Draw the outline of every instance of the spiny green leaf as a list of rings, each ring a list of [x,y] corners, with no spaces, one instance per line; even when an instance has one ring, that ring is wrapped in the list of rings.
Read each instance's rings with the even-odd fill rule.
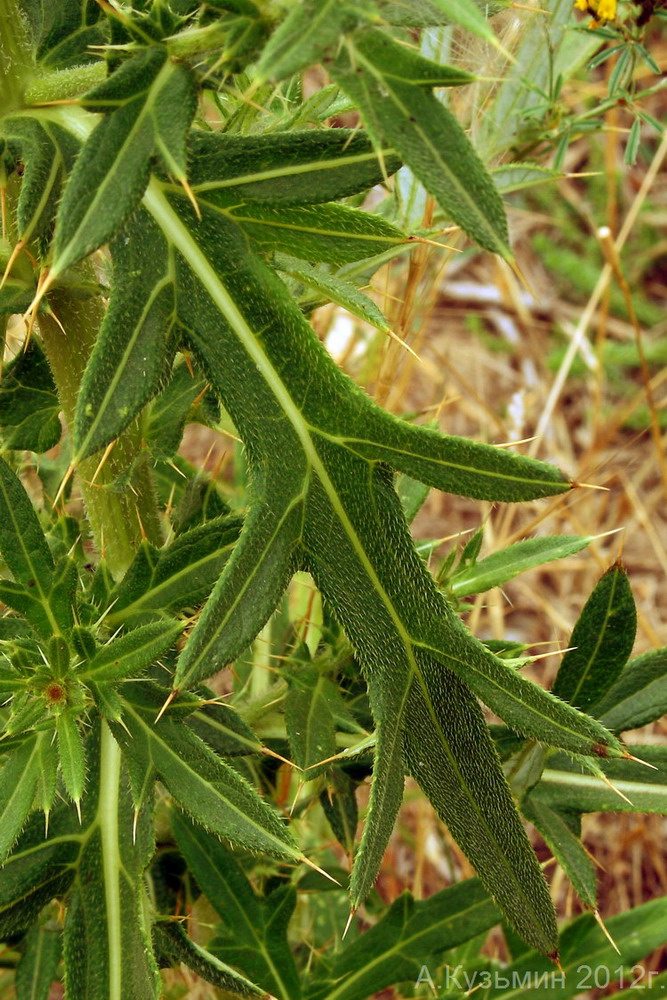
[[[571,648],[564,656],[553,686],[553,693],[585,711],[603,696],[622,671],[634,644],[636,628],[636,609],[627,575],[618,563],[605,573],[589,598],[575,626],[568,644]]]
[[[667,814],[667,754],[664,746],[655,745],[641,745],[628,748],[631,753],[650,764],[653,769],[629,760],[617,761],[601,761],[600,767],[611,783],[612,787],[590,773],[583,773],[579,764],[562,754],[555,755],[549,762],[539,783],[530,794],[529,801],[535,799],[552,807],[575,812],[595,812],[600,811],[641,812]]]
[[[115,234],[141,197],[149,177],[151,156],[157,155],[167,171],[182,180],[185,176],[185,138],[195,110],[196,97],[193,79],[188,69],[169,60],[165,49],[155,46],[138,53],[82,100],[84,107],[108,113],[84,144],[64,193],[54,237],[54,257],[50,273],[59,274],[107,241]]]
[[[586,913],[565,927],[561,936],[561,950],[560,961],[562,973],[556,972],[548,959],[529,952],[502,970],[503,982],[509,981],[509,988],[496,979],[485,993],[486,1000],[523,1000],[528,992],[531,1000],[564,1000],[581,994],[583,983],[592,988],[595,984],[594,973],[598,970],[598,982],[609,972],[609,983],[619,979],[619,969],[630,968],[653,949],[662,945],[667,937],[667,897],[661,897],[605,920],[605,925],[617,948],[611,945],[590,913]],[[476,981],[465,984],[467,989],[474,988],[481,981],[475,976]],[[526,975],[531,985],[529,991],[525,988]]]
[[[353,285],[329,273],[322,268],[311,267],[305,262],[282,254],[276,261],[277,266],[284,272],[344,308],[364,321],[384,332],[389,332],[388,322],[374,301]]]
[[[331,69],[335,78],[358,105],[370,132],[378,143],[383,139],[390,143],[442,206],[445,212],[482,246],[506,258],[510,258],[506,220],[501,200],[491,179],[455,117],[426,89],[403,82],[389,75],[395,56],[396,43],[374,44],[374,32],[358,32],[351,38]]]
[[[617,680],[606,692],[603,697],[592,706],[591,711],[597,717],[611,730],[620,732],[642,726],[661,718],[667,711],[667,646],[644,653],[627,663]]]
[[[548,889],[514,807],[511,794],[499,769],[495,748],[474,698],[463,684],[453,678],[443,678],[441,667],[421,655],[422,673],[430,689],[428,700],[414,688],[406,704],[405,719],[405,756],[409,771],[418,781],[438,813],[473,864],[483,883],[523,938],[544,954],[557,951],[558,934]]]
[[[135,618],[152,611],[176,610],[195,605],[206,597],[219,577],[232,552],[242,526],[242,520],[235,516],[222,516],[208,521],[179,535],[169,546],[158,550],[145,542],[121,582],[109,597],[114,609],[107,618],[110,625],[131,621]]]
[[[454,595],[461,597],[485,592],[493,587],[501,585],[520,573],[554,559],[564,558],[581,550],[589,544],[594,536],[555,536],[522,540],[456,572],[449,582],[449,588]]]
[[[354,847],[358,822],[358,810],[355,792],[355,784],[349,776],[339,768],[333,768],[328,786],[320,795],[320,803],[335,836],[348,853],[352,854]]]
[[[80,851],[80,829],[77,816],[72,807],[61,807],[53,811],[49,824],[49,840],[44,838],[44,816],[35,814],[31,817],[13,852],[0,869],[0,934],[3,939],[20,934],[30,927],[41,911],[53,898],[64,893],[74,878],[74,866]]]
[[[145,435],[146,442],[154,458],[168,460],[175,454],[180,445],[185,423],[196,399],[206,391],[207,385],[205,379],[192,373],[183,361],[175,367],[167,386],[154,400],[147,415]]]
[[[38,809],[42,810],[47,818],[52,809],[56,794],[57,786],[58,752],[52,739],[40,741],[38,745],[39,767],[35,802]]]
[[[342,947],[334,954],[328,990],[316,993],[316,997],[328,1000],[365,1000],[369,995],[404,981],[415,982],[423,965],[443,952],[486,931],[498,921],[498,912],[492,901],[477,880],[469,879],[433,895],[428,900],[415,902],[408,892],[402,894],[378,922],[346,947]]]
[[[319,762],[329,758],[336,753],[334,718],[330,707],[331,691],[338,693],[331,680],[325,676],[315,667],[300,667],[286,672],[289,688],[285,703],[285,720],[292,757],[297,766],[308,772],[305,776],[307,780],[316,776],[323,768],[316,766]]]
[[[9,756],[0,772],[0,861],[4,861],[20,833],[31,810],[39,778],[41,744],[46,740],[51,739],[51,734],[43,733],[32,734]]]
[[[667,647],[663,646],[659,649],[653,649],[636,657],[625,665],[618,679],[609,689],[600,700],[591,707],[592,714],[602,721],[604,725],[616,732],[622,732],[627,729],[634,729],[661,718],[667,711]]]
[[[336,43],[343,32],[354,27],[358,20],[357,7],[362,5],[360,0],[350,3],[333,0],[306,0],[293,7],[287,17],[272,35],[262,54],[255,71],[259,80],[279,80],[296,72],[314,62],[319,62],[330,46]]]
[[[37,60],[42,66],[50,68],[76,66],[100,57],[89,52],[89,46],[104,43],[106,39],[106,26],[100,7],[85,0],[61,0],[55,5],[46,5],[38,0],[21,0],[20,6],[29,22],[36,51]]]
[[[5,118],[1,126],[2,133],[15,143],[24,166],[24,170],[17,207],[18,237],[25,242],[45,237],[52,226],[63,187],[71,171],[79,146],[79,140],[47,113],[34,112],[29,115]]]
[[[458,86],[473,82],[476,77],[460,68],[437,63],[419,53],[410,43],[402,44],[382,30],[364,30],[355,34],[354,39],[365,59],[381,69],[386,79],[408,85],[428,88]],[[476,12],[487,27],[486,23],[477,10]],[[438,4],[444,0],[434,0]],[[466,4],[460,4],[462,9]]]
[[[123,727],[112,723],[113,732],[126,753],[137,761],[152,763],[165,785],[179,804],[199,823],[207,829],[247,848],[294,861],[301,857],[289,830],[243,778],[208,748],[192,731],[167,716],[155,722],[159,708],[153,709],[153,721],[149,720],[124,697]],[[129,696],[142,697],[134,684]]]
[[[261,744],[252,730],[232,706],[223,703],[204,704],[189,715],[187,721],[188,726],[213,750],[221,757],[259,753],[262,749]]]
[[[157,391],[161,379],[170,365],[165,359],[175,326],[174,305],[171,287],[173,277],[171,260],[161,253],[162,248],[152,242],[148,231],[140,242],[120,237],[111,244],[114,286],[124,289],[122,296],[114,295],[99,332],[91,358],[82,380],[73,431],[80,452],[93,453],[114,438]]]
[[[16,1000],[49,1000],[53,983],[55,979],[62,949],[61,932],[58,927],[34,925],[26,936],[23,953],[16,970]]]
[[[522,804],[522,811],[526,819],[532,822],[545,841],[567,875],[575,890],[584,904],[592,909],[597,907],[597,899],[596,870],[590,855],[583,846],[581,840],[581,822],[575,814],[570,815],[552,807],[537,797],[528,796]]]
[[[405,242],[406,237],[400,230],[380,217],[347,206],[331,204],[311,206],[304,205],[277,207],[262,203],[233,204],[228,199],[228,207],[224,206],[219,195],[213,203],[207,194],[200,197],[200,206],[206,206],[234,220],[257,244],[264,252],[283,251],[308,261],[341,265],[374,255]]]
[[[76,803],[80,801],[85,782],[85,755],[82,736],[77,721],[77,713],[67,710],[56,716],[56,730],[58,742],[58,753],[60,764],[60,768],[66,790],[71,799]]]
[[[191,133],[188,146],[191,162],[190,181],[196,197],[203,195],[214,199],[216,192],[239,200],[273,204],[314,204],[332,201],[362,192],[385,180],[400,167],[401,161],[390,149],[376,149],[363,132],[337,128],[272,134],[243,136],[195,131]]]
[[[0,458],[0,550],[15,580],[34,590],[37,597],[44,600],[54,566],[49,548],[33,507],[20,481],[4,459]]]
[[[472,33],[488,42],[499,46],[498,40],[483,11],[473,0],[430,0],[445,16],[449,22],[467,29]]]
[[[160,952],[176,965],[183,963],[203,979],[224,990],[227,995],[243,997],[254,997],[268,1000],[268,996],[265,992],[207,950],[193,941],[177,921],[163,920],[155,923],[153,927],[153,939]]]
[[[516,876],[496,851],[484,859],[485,876],[524,930],[531,921],[541,929],[540,946],[553,950],[551,910],[540,872],[523,839],[512,849],[502,838],[523,838],[518,820],[490,815],[512,805],[497,761],[491,752],[484,758],[492,775],[475,783],[457,759],[468,745],[447,736],[480,710],[445,668],[453,670],[517,729],[581,753],[619,753],[618,745],[603,728],[536,687],[474,640],[439,596],[410,539],[384,461],[434,485],[489,498],[517,499],[553,494],[570,488],[563,475],[547,466],[486,446],[477,446],[401,422],[377,409],[333,364],[279,280],[249,248],[245,237],[229,219],[202,206],[201,223],[179,193],[154,181],[143,201],[153,220],[140,213],[133,222],[130,239],[151,243],[162,256],[173,255],[178,319],[202,367],[246,443],[251,474],[250,509],[237,547],[186,645],[174,682],[179,688],[238,656],[266,622],[292,573],[300,565],[310,571],[353,644],[366,675],[378,731],[371,809],[353,880],[358,899],[375,877],[402,793],[404,741],[420,704],[430,722],[437,720],[438,760],[445,759],[458,793],[469,804],[481,797],[479,828],[466,842],[478,852],[485,824],[511,857],[521,857],[530,885],[526,896],[516,897]],[[174,762],[160,742],[163,780],[173,782]],[[144,740],[151,746],[170,714],[156,726],[144,722]],[[450,691],[461,717],[458,723],[440,719],[451,710]]]
[[[211,950],[223,956],[226,961],[243,969],[246,974],[281,1000],[297,1000],[301,993],[298,972],[287,940],[286,927],[267,926],[271,913],[270,900],[274,893],[266,899],[257,895],[237,862],[216,838],[174,810],[171,815],[172,828],[178,844],[192,871],[225,925],[224,932],[211,942]]]
[[[162,621],[145,625],[135,629],[104,645],[85,666],[85,670],[78,675],[83,682],[90,680],[98,683],[119,681],[130,675],[135,676],[144,671],[172,646],[182,631],[184,626],[182,622]]]

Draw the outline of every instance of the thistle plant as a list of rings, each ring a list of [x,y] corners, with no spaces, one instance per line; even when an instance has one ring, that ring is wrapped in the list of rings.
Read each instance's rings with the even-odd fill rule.
[[[474,83],[471,72],[431,59],[414,45],[414,32],[455,24],[497,45],[492,27],[473,0],[314,2],[139,0],[131,3],[1,1],[0,182],[3,198],[1,322],[23,314],[26,334],[0,385],[3,456],[0,460],[1,645],[4,736],[0,795],[0,917],[18,997],[43,996],[60,976],[68,999],[148,1000],[167,989],[158,969],[183,963],[229,996],[359,998],[413,975],[414,962],[452,948],[502,920],[539,955],[558,961],[558,928],[547,885],[522,823],[518,807],[542,831],[588,909],[596,908],[594,880],[576,828],[582,811],[609,807],[603,777],[632,781],[639,765],[619,738],[629,718],[653,716],[632,651],[635,610],[625,572],[613,566],[590,599],[551,693],[524,677],[522,654],[510,659],[474,637],[462,623],[456,601],[502,582],[529,565],[580,550],[590,539],[565,537],[520,543],[489,563],[471,549],[435,581],[410,536],[408,519],[429,487],[487,501],[516,502],[566,494],[575,484],[549,464],[398,418],[379,407],[332,360],[308,323],[313,302],[336,301],[388,333],[388,323],[362,286],[389,259],[409,254],[420,238],[386,213],[359,208],[371,187],[393,191],[397,171],[406,169],[473,243],[514,263],[501,194],[440,90]],[[402,896],[373,929],[309,960],[288,942],[287,924],[315,863],[299,829],[279,808],[274,769],[284,759],[298,768],[352,862],[347,892],[353,914],[371,894],[401,801],[406,773],[414,777],[480,877],[422,904]],[[240,498],[177,455],[184,425],[195,420],[239,437]],[[294,574],[307,572],[316,586],[319,611],[304,630],[290,616],[285,593]],[[205,892],[222,924],[202,944],[180,918]],[[268,685],[247,667],[247,652],[260,634],[278,665]],[[361,842],[355,844],[358,775],[372,779]],[[30,452],[46,503],[38,511],[21,478]],[[301,88],[302,73],[317,62],[331,81],[308,99]],[[237,664],[227,701],[205,683],[229,664]],[[353,110],[359,128],[331,127],[336,115]],[[506,723],[490,730],[480,701]],[[256,864],[262,867],[261,890],[247,879]],[[82,496],[81,519],[67,505]],[[647,669],[664,669],[661,651]]]

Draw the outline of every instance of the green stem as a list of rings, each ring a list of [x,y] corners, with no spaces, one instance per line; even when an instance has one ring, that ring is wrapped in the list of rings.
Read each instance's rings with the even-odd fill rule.
[[[117,579],[123,575],[143,537],[158,545],[162,542],[148,453],[142,449],[140,425],[136,422],[121,435],[98,472],[101,455],[93,456],[81,462],[77,470],[89,524],[97,546],[106,559],[111,573]],[[51,294],[50,303],[62,326],[49,314],[39,316],[40,335],[51,367],[66,422],[71,427],[81,379],[103,316],[103,305],[97,297],[78,301],[69,291],[59,289]],[[118,486],[119,481],[127,484],[122,487]]]

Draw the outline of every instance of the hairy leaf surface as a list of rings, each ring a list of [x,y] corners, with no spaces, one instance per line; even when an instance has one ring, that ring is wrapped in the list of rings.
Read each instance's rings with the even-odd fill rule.
[[[621,565],[615,565],[605,573],[588,599],[571,635],[568,646],[575,647],[565,653],[553,686],[553,693],[585,711],[602,697],[620,674],[633,647],[636,629],[636,609],[627,575]]]
[[[501,200],[493,183],[455,117],[435,97],[427,86],[418,86],[393,74],[395,65],[406,60],[403,48],[384,34],[373,31],[362,31],[351,37],[332,68],[335,78],[360,108],[368,129],[377,142],[385,141],[392,145],[454,221],[482,246],[504,257],[510,257],[506,220]]]
[[[173,811],[171,821],[178,844],[192,870],[224,924],[224,929],[211,942],[211,950],[226,962],[239,967],[255,982],[281,1000],[298,1000],[301,994],[299,979],[287,938],[287,924],[295,903],[293,889],[289,889],[287,899],[284,892],[280,893],[282,916],[280,922],[275,921],[273,893],[267,898],[257,895],[237,862],[217,839],[178,813]]]
[[[433,486],[490,499],[523,499],[564,491],[570,486],[556,470],[506,452],[409,425],[377,409],[330,361],[279,280],[249,248],[242,230],[200,198],[203,217],[198,222],[184,196],[153,180],[127,242],[150,247],[172,276],[169,294],[188,342],[247,445],[251,472],[251,506],[237,545],[182,655],[175,681],[180,688],[236,658],[265,624],[295,568],[308,568],[356,647],[369,681],[378,734],[371,810],[353,880],[353,899],[358,902],[372,885],[401,799],[405,758],[431,796],[518,927],[540,948],[553,951],[556,931],[544,882],[523,833],[474,699],[448,671],[453,671],[516,729],[578,752],[619,752],[607,731],[528,682],[472,638],[442,600],[411,543],[384,461]],[[142,736],[167,784],[174,779],[165,742],[155,738],[159,727],[143,726]],[[76,427],[80,454],[92,450],[84,391]],[[113,391],[103,367],[94,357],[86,377],[103,397]],[[427,719],[434,743],[425,762],[411,741]],[[98,447],[120,431],[119,422],[97,419],[105,403],[95,408]],[[477,732],[484,761],[483,778],[473,769],[466,727]],[[468,824],[456,821],[450,803],[456,798],[468,810]],[[442,774],[447,774],[451,796],[436,795]],[[112,380],[137,378],[129,366],[112,374]],[[142,276],[149,296],[151,282]]]

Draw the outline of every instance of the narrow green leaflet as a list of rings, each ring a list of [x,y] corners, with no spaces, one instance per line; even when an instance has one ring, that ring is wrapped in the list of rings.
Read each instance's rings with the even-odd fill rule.
[[[255,754],[262,751],[262,746],[252,730],[232,706],[224,703],[209,703],[196,709],[188,716],[187,724],[214,752],[222,757]],[[206,694],[213,700],[213,692],[207,691]]]
[[[25,937],[23,953],[16,970],[16,1000],[49,1000],[62,950],[62,937],[60,929],[56,926],[44,926],[34,925]]]
[[[154,458],[168,460],[176,453],[181,442],[184,426],[196,399],[206,392],[207,385],[206,380],[192,372],[182,360],[174,369],[167,387],[156,397],[151,406],[146,421],[145,440]]]
[[[175,799],[194,819],[208,830],[252,850],[263,851],[277,857],[294,861],[302,856],[295,844],[289,830],[249,784],[200,740],[193,731],[166,716],[156,723],[159,706],[152,707],[152,719],[145,714],[146,704],[144,690],[134,683],[131,690],[123,699],[123,725],[111,724],[114,734],[127,755],[143,766],[151,763]],[[129,697],[140,701],[139,707],[131,702]]]
[[[51,733],[43,733],[29,735],[22,744],[10,754],[0,772],[0,862],[5,860],[21,831],[28,816],[32,809],[39,778],[40,760],[40,749],[43,741],[51,739]]]
[[[0,869],[0,934],[4,939],[23,932],[31,926],[44,906],[54,898],[66,892],[74,877],[74,867],[80,851],[81,829],[75,810],[70,807],[61,807],[53,812],[49,824],[49,839],[44,839],[44,816],[35,814],[31,817],[13,852]]]
[[[422,966],[439,954],[487,930],[499,920],[499,914],[492,901],[477,880],[469,879],[433,895],[426,900],[417,902],[406,892],[397,899],[381,920],[346,947],[342,947],[333,955],[329,981],[311,994],[313,1000],[363,1000],[387,987],[404,982],[416,982]]]
[[[382,332],[389,332],[389,324],[375,302],[352,284],[343,280],[321,268],[311,267],[305,262],[282,254],[276,262],[280,270],[301,282],[308,288],[312,289],[326,299],[336,303]]]
[[[448,586],[450,591],[458,598],[484,592],[496,586],[500,586],[520,573],[554,559],[564,558],[581,550],[589,544],[594,536],[555,536],[523,540],[469,565],[453,574]]]
[[[528,796],[523,802],[521,807],[523,815],[532,823],[545,840],[553,854],[565,872],[582,902],[591,909],[595,909],[597,904],[596,870],[593,861],[581,842],[581,819],[575,814],[564,813],[552,807],[537,797]]]
[[[281,1000],[298,1000],[301,994],[298,972],[287,940],[287,924],[295,903],[294,891],[289,887],[288,912],[279,927],[272,917],[274,892],[267,897],[257,895],[237,862],[218,840],[174,810],[171,815],[172,828],[179,847],[198,881],[224,924],[210,944],[211,950],[228,964],[238,967],[254,982]],[[280,892],[280,899],[284,900],[284,892]]]
[[[377,143],[383,140],[392,145],[450,217],[483,247],[506,258],[511,258],[506,221],[502,202],[491,179],[455,117],[436,98],[428,87],[417,85],[392,75],[392,68],[403,55],[402,47],[388,37],[372,30],[357,33],[346,41],[345,48],[330,69],[334,77],[359,107],[369,130]]]
[[[331,828],[338,841],[351,856],[353,852],[356,838],[356,831],[358,823],[358,809],[355,793],[356,783],[340,768],[332,768],[327,788],[320,795],[320,803]]]
[[[35,596],[45,599],[54,566],[50,551],[32,504],[18,478],[4,459],[0,458],[0,551],[16,581],[35,591]]]
[[[337,42],[342,33],[355,27],[358,20],[357,8],[363,4],[357,0],[347,3],[342,0],[304,0],[293,7],[286,19],[273,33],[260,58],[255,71],[259,80],[279,80],[321,60],[331,46]]]
[[[664,746],[656,745],[629,746],[629,751],[640,759],[649,763],[653,768],[630,761],[619,762],[603,761],[601,767],[611,786],[589,773],[583,773],[578,764],[561,753],[550,760],[539,783],[530,794],[528,802],[536,800],[549,806],[579,813],[604,811],[619,812],[639,812],[667,814],[667,756]]]
[[[43,67],[56,68],[75,66],[100,57],[91,54],[89,46],[103,43],[107,40],[106,27],[100,7],[85,0],[61,0],[55,5],[46,6],[41,0],[20,0],[19,7],[29,23],[38,61]]]
[[[216,195],[215,202],[208,194],[200,196],[199,203],[232,219],[251,237],[263,252],[283,251],[305,260],[340,265],[364,259],[400,245],[406,241],[405,235],[393,225],[380,217],[343,205],[331,204],[311,206],[305,205],[275,207],[260,203],[233,204],[228,196]]]
[[[500,44],[483,11],[473,0],[430,0],[430,2],[442,12],[449,22],[467,29],[472,33],[500,48]]]
[[[206,597],[219,577],[237,542],[242,525],[242,519],[236,516],[223,516],[211,519],[177,536],[171,544],[159,550],[144,541],[124,578],[112,592],[109,599],[112,609],[108,617],[108,624],[131,623],[147,613],[179,610],[196,605]]]
[[[330,705],[333,696],[338,695],[338,688],[315,667],[304,666],[286,671],[289,687],[285,703],[285,719],[292,760],[307,773],[303,776],[307,781],[323,769],[316,766],[319,762],[329,758],[337,752],[334,719]]]
[[[628,969],[667,940],[667,897],[661,897],[605,920],[609,934],[617,946],[616,951],[601,931],[592,914],[584,914],[566,927],[561,936],[561,965],[565,980],[548,960],[530,952],[502,970],[503,982],[509,978],[510,988],[502,985],[499,977],[490,989],[478,988],[475,995],[486,1000],[524,1000],[527,994],[534,1000],[567,1000],[595,987],[595,970],[599,970],[598,981],[606,981],[605,972],[609,973],[609,983],[617,981],[623,968]],[[466,983],[466,990],[480,985],[480,980],[475,977],[475,982]],[[529,991],[525,989],[526,975],[531,985]]]
[[[26,243],[32,240],[46,237],[53,223],[63,187],[70,173],[79,148],[79,140],[59,122],[53,120],[49,114],[36,111],[29,115],[6,118],[2,121],[1,132],[14,146],[24,165],[24,170],[17,208],[17,223],[19,239]]]
[[[153,940],[162,955],[170,960],[176,966],[183,962],[194,972],[205,980],[224,990],[227,995],[243,997],[252,997],[268,1000],[270,996],[206,949],[194,942],[187,934],[179,922],[175,920],[157,921],[153,928]]]
[[[92,659],[85,664],[85,669],[78,674],[83,682],[91,681],[98,683],[120,680],[127,676],[137,676],[147,669],[174,644],[184,627],[184,622],[162,621],[138,627],[101,647]]]
[[[609,729],[618,732],[636,728],[659,719],[667,712],[667,648],[663,647],[645,653],[628,662],[617,680],[607,691],[601,700],[597,701],[591,710]]]
[[[70,710],[66,710],[56,717],[56,729],[60,767],[64,785],[68,795],[76,803],[80,802],[85,782],[85,754],[82,736],[76,720],[76,714]]]
[[[633,647],[636,629],[636,609],[627,575],[618,563],[605,573],[592,592],[574,628],[568,644],[571,648],[564,656],[552,689],[554,694],[585,711],[602,697],[620,674]]]
[[[88,110],[108,113],[83,146],[65,190],[54,237],[52,275],[59,274],[110,239],[139,201],[149,178],[151,157],[157,155],[165,169],[178,180],[185,179],[186,155],[185,147],[186,135],[195,112],[196,94],[193,78],[185,66],[171,62],[165,49],[155,46],[135,55],[118,69],[110,78],[87,94],[81,103]]]
[[[175,316],[171,287],[173,276],[169,259],[160,254],[161,248],[152,243],[147,232],[148,241],[127,241],[122,236],[111,244],[114,280],[124,288],[123,296],[113,296],[97,337],[91,360],[84,373],[79,396],[74,430],[83,451],[93,452],[114,438],[157,391],[161,380],[172,367],[168,347],[174,336]]]
[[[190,182],[196,197],[223,192],[237,201],[276,204],[320,204],[357,194],[383,181],[400,167],[402,161],[388,148],[377,149],[363,132],[337,128],[272,134],[240,136],[194,131],[189,138],[190,160]]]
[[[158,973],[150,948],[150,928],[146,925],[147,909],[143,896],[143,872],[152,855],[154,847],[150,808],[143,808],[136,816],[119,750],[106,725],[95,726],[88,744],[91,772],[88,789],[82,798],[82,820],[72,888],[69,898],[64,933],[65,989],[68,1000],[90,1000],[101,996],[110,1000],[157,1000],[161,993]]]

